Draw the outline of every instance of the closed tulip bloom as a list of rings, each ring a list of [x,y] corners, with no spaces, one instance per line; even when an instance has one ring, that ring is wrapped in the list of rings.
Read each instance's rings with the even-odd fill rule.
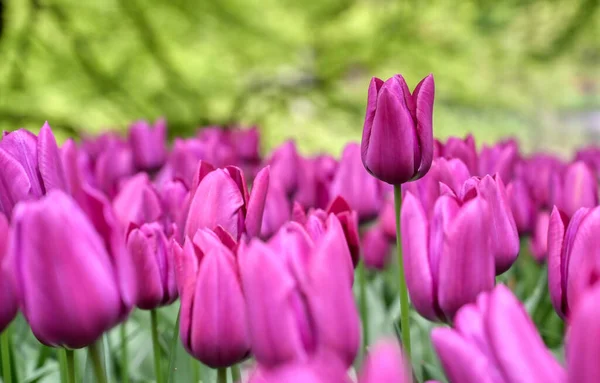
[[[135,173],[131,148],[127,145],[119,143],[107,149],[100,154],[95,163],[94,169],[95,181],[96,186],[106,194],[111,200],[118,192],[121,181],[129,177]]]
[[[517,142],[514,140],[506,140],[491,146],[484,145],[479,155],[478,164],[478,174],[481,176],[497,174],[502,178],[504,182],[509,183],[513,178],[515,166],[519,160],[519,150]]]
[[[401,349],[396,341],[385,341],[377,344],[370,350],[359,374],[358,383],[379,383],[383,382],[396,383],[412,383],[412,373],[411,368],[404,358]]]
[[[363,259],[365,264],[368,268],[382,270],[385,268],[389,261],[390,257],[391,246],[390,239],[379,225],[376,225],[364,232],[362,237],[361,246],[363,253]]]
[[[524,161],[520,166],[518,170],[519,176],[523,178],[527,184],[536,205],[540,208],[551,209],[553,204],[551,192],[552,190],[552,178],[555,173],[561,173],[564,166],[563,162],[555,156],[543,153],[539,153]]]
[[[592,145],[592,146],[585,147],[578,150],[575,157],[575,161],[581,161],[585,163],[597,174],[600,169],[600,148]]]
[[[433,141],[432,118],[435,88],[433,75],[429,75],[420,82],[411,94],[405,81],[401,75],[396,75],[384,82],[376,77],[372,79],[369,88],[365,120],[361,145],[362,160],[367,171],[379,179],[390,184],[400,184],[423,177],[431,165],[433,157]]]
[[[52,191],[38,202],[31,202],[17,206],[14,216],[14,229],[10,243],[11,249],[9,253],[13,265],[17,265],[15,279],[22,311],[36,337],[43,343],[50,346],[63,346],[71,348],[82,348],[94,342],[126,316],[135,300],[135,287],[130,273],[131,265],[122,247],[115,247],[98,233],[92,223],[70,197],[59,191]],[[104,231],[117,231],[106,225]]]
[[[16,203],[22,200],[38,198],[53,189],[66,190],[66,183],[59,152],[55,138],[47,121],[42,127],[37,137],[28,131],[21,129],[5,134],[0,143],[0,185],[0,212],[5,214],[9,219]]]
[[[436,203],[432,217],[428,218],[420,202],[411,193],[407,192],[401,209],[402,244],[408,291],[415,309],[424,317],[430,320],[450,321],[461,306],[473,302],[479,293],[493,288],[495,281],[494,255],[491,240],[491,227],[490,209],[484,199],[478,196],[461,205],[461,201],[450,195],[442,195]]]
[[[245,305],[235,257],[231,250],[223,244],[213,232],[207,229],[199,229],[193,239],[187,238],[182,249],[173,241],[176,269],[176,276],[181,300],[180,319],[180,338],[186,350],[203,363],[213,368],[230,366],[246,358],[250,350],[246,316],[243,309]]]
[[[449,137],[447,141],[443,146],[441,152],[441,156],[448,159],[460,159],[467,167],[472,176],[478,174],[478,157],[474,137],[470,134],[463,139],[456,137]]]
[[[256,163],[260,162],[260,133],[256,125],[249,128],[239,128],[239,127],[232,129],[226,131],[239,158],[242,163]]]
[[[600,245],[598,235],[600,228],[600,207],[592,209],[586,208],[579,209],[570,220],[555,207],[550,217],[548,232],[548,282],[551,300],[556,311],[563,318],[567,318],[571,310],[583,294],[597,278],[600,262]]]
[[[274,368],[259,366],[251,375],[248,383],[279,383],[283,382],[288,383],[353,383],[347,373],[345,368],[336,361],[329,358],[314,358],[308,362],[297,362],[285,364]]]
[[[162,204],[159,196],[146,173],[140,173],[125,181],[118,194],[113,198],[113,206],[116,214],[123,228],[127,229],[131,223],[137,226],[156,221],[162,216]]]
[[[260,233],[269,182],[269,168],[267,167],[261,170],[254,181],[251,194],[249,194],[244,176],[240,169],[235,167],[228,167],[224,169],[216,169],[203,176],[201,180],[197,181],[197,186],[192,195],[184,231],[186,236],[193,237],[198,229],[205,228],[213,230],[219,225],[227,231],[238,241],[244,233],[252,238]]]
[[[512,212],[519,234],[523,235],[531,233],[535,224],[536,214],[536,209],[533,200],[525,183],[522,179],[515,179],[507,186],[506,191]]]
[[[300,156],[298,153],[295,142],[292,140],[288,140],[273,150],[270,157],[267,161],[271,169],[271,177],[274,182],[278,182],[286,192],[286,195],[291,196],[296,192],[298,185],[298,181],[300,162]]]
[[[129,142],[133,156],[133,162],[137,169],[144,170],[154,170],[159,168],[165,163],[167,155],[167,141],[166,132],[167,128],[165,119],[159,118],[152,127],[147,121],[140,120],[133,123],[129,129]]]
[[[270,182],[269,185],[262,220],[260,235],[263,238],[269,238],[278,231],[280,227],[290,220],[292,208],[291,203],[287,197],[285,189],[279,182]]]
[[[380,210],[383,204],[383,195],[384,189],[381,182],[369,174],[365,169],[361,161],[360,146],[356,143],[351,143],[345,146],[337,171],[333,179],[330,189],[330,193],[331,197],[341,196],[348,202],[352,209],[356,211],[361,222],[367,221],[376,217]]]
[[[434,348],[440,359],[446,375],[451,383],[494,383],[551,382],[562,383],[566,381],[566,374],[564,370],[545,346],[534,324],[528,316],[523,306],[505,286],[500,285],[491,292],[478,297],[477,304],[466,305],[455,315],[454,329],[446,328],[433,329],[432,338]]]
[[[175,280],[174,263],[162,226],[157,223],[150,223],[134,229],[129,234],[127,238],[127,248],[135,266],[135,274],[137,290],[137,299],[136,306],[142,309],[150,310],[160,306],[172,303],[177,297],[177,289]]]
[[[9,226],[6,217],[0,213],[0,333],[4,330],[16,315],[18,306],[18,300],[10,279],[12,271],[7,261],[5,262],[9,233]]]
[[[591,169],[584,162],[576,162],[567,166],[563,175],[555,174],[554,177],[553,189],[554,193],[553,198],[554,204],[562,211],[570,217],[581,207],[594,207],[598,205],[598,189],[596,177]]]
[[[333,157],[326,155],[322,155],[311,158],[300,158],[299,164],[297,186],[297,190],[294,195],[294,199],[306,207],[311,208],[325,209],[330,202],[330,191],[332,182],[337,170],[338,162]]]
[[[548,228],[550,220],[550,213],[546,211],[540,211],[536,216],[532,235],[529,239],[529,249],[533,257],[537,262],[541,263],[546,260],[548,253]]]
[[[566,341],[566,355],[568,370],[568,383],[593,383],[597,382],[600,375],[600,365],[598,362],[597,357],[600,351],[598,339],[600,339],[600,322],[598,319],[600,315],[600,285],[597,285],[583,296],[578,305],[573,311],[569,330]]]

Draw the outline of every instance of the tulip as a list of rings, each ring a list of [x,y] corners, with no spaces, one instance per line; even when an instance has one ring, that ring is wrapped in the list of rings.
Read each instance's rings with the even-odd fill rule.
[[[383,190],[382,183],[365,171],[361,161],[360,152],[360,146],[355,143],[350,143],[345,147],[336,173],[331,184],[329,192],[332,197],[342,196],[357,213],[358,217],[361,222],[368,221],[376,217],[383,204]]]
[[[135,277],[137,289],[137,299],[136,306],[145,310],[149,310],[172,303],[177,297],[177,290],[175,280],[174,264],[163,229],[159,223],[150,223],[134,229],[129,234],[127,238],[127,248],[135,266]]]
[[[363,163],[367,171],[379,179],[390,184],[400,184],[423,177],[430,168],[433,156],[433,146],[432,115],[435,89],[433,75],[429,75],[419,83],[411,94],[405,81],[401,75],[396,75],[384,82],[376,77],[372,79],[369,88],[365,120],[361,145],[361,154]]]
[[[304,363],[316,355],[338,359],[347,367],[351,364],[357,354],[359,343],[359,322],[351,288],[351,265],[347,247],[343,243],[343,232],[334,215],[323,236],[314,243],[306,232],[298,223],[292,222],[283,227],[267,244],[254,240],[249,245],[241,247],[238,253],[241,277],[245,294],[249,328],[253,354],[261,366],[272,368],[294,362]]]
[[[553,194],[552,198],[554,203],[558,208],[569,216],[572,216],[578,208],[585,207],[594,207],[598,205],[598,190],[596,178],[592,170],[584,162],[577,162],[568,165],[563,175],[555,173],[553,177]]]
[[[242,128],[236,128],[226,131],[229,135],[232,145],[235,149],[236,153],[242,163],[259,163],[261,159],[260,156],[260,135],[257,127],[255,126],[246,129]]]
[[[598,364],[596,356],[600,353],[598,340],[600,336],[600,323],[598,320],[600,313],[600,307],[597,302],[600,302],[600,286],[597,285],[584,295],[573,312],[566,344],[566,356],[568,368],[568,383],[592,383],[597,382],[600,375],[600,364]]]
[[[262,169],[258,174],[254,182],[251,194],[248,194],[246,182],[241,169],[234,167],[213,170],[196,181],[197,185],[191,196],[191,200],[184,231],[185,235],[192,239],[198,229],[205,228],[213,230],[219,225],[227,231],[238,241],[244,233],[253,238],[260,233],[269,181],[269,167]]]
[[[484,145],[479,155],[478,166],[479,170],[478,175],[483,176],[488,174],[492,175],[497,173],[504,182],[510,182],[513,178],[514,168],[519,158],[519,150],[517,142],[514,140],[509,140],[505,141],[502,141],[492,146]]]
[[[175,138],[172,150],[167,163],[159,173],[158,178],[170,180],[175,179],[181,181],[187,188],[191,187],[193,177],[199,160],[205,158],[204,153],[204,145],[196,138],[185,139]]]
[[[432,339],[434,348],[440,359],[449,382],[474,383],[566,382],[565,371],[546,348],[533,323],[527,314],[523,306],[505,286],[500,285],[491,292],[482,294],[477,298],[477,303],[464,306],[457,314],[454,321],[454,329],[446,328],[437,328],[432,331]]]
[[[370,350],[361,370],[359,376],[358,383],[378,383],[382,382],[397,383],[412,383],[412,372],[410,366],[405,360],[398,344],[394,341],[379,342]]]
[[[464,184],[463,190],[461,192],[463,199],[468,198],[473,193],[478,193],[488,204],[490,208],[491,218],[492,249],[495,259],[496,274],[499,275],[508,270],[515,261],[519,253],[520,245],[518,233],[515,221],[511,210],[510,205],[502,179],[497,175],[492,176],[487,175],[481,179],[474,177]]]
[[[185,349],[193,356],[208,366],[215,368],[227,367],[241,361],[248,356],[250,349],[246,315],[244,309],[244,301],[235,256],[230,249],[223,244],[215,233],[207,229],[199,229],[192,239],[187,236],[182,249],[174,240],[172,243],[176,265],[176,278],[181,300],[180,319],[180,336]]]
[[[101,190],[111,199],[119,192],[119,185],[122,180],[134,174],[135,171],[133,161],[133,157],[131,149],[128,145],[122,144],[118,144],[113,147],[108,148],[100,154],[95,163],[94,172],[96,185]]]
[[[175,181],[170,181],[162,185],[162,187],[159,191],[160,197],[164,211],[164,215],[166,219],[167,224],[175,224],[177,225],[184,221],[184,207],[188,191],[183,182],[177,180]]]
[[[291,204],[287,197],[284,187],[279,182],[270,182],[266,198],[260,233],[261,238],[269,238],[278,231],[280,227],[290,220],[292,208]]]
[[[118,194],[113,198],[113,206],[116,214],[123,228],[128,228],[131,223],[137,226],[156,221],[162,216],[162,209],[160,197],[151,183],[146,173],[140,173],[125,181]]]
[[[590,146],[588,147],[582,148],[578,150],[575,157],[575,161],[581,161],[585,163],[597,174],[600,169],[600,149],[596,146]]]
[[[18,205],[14,213],[14,230],[11,235],[9,256],[13,265],[19,265],[15,270],[15,283],[23,313],[36,337],[44,344],[51,346],[63,346],[71,348],[81,348],[91,344],[126,316],[135,300],[135,287],[131,276],[132,266],[118,237],[119,230],[105,223],[102,233],[98,232],[94,225],[72,199],[62,192],[52,190],[41,200]],[[106,205],[100,211],[106,213],[111,208]]]
[[[129,143],[131,147],[133,158],[133,162],[137,169],[146,170],[154,170],[160,168],[165,162],[167,155],[166,121],[161,118],[156,121],[152,128],[148,122],[142,120],[134,122],[130,127],[129,132]]]
[[[535,260],[540,263],[545,262],[548,252],[548,229],[550,218],[550,214],[546,211],[540,211],[537,215],[534,226],[532,235],[529,239],[529,248],[532,255]]]
[[[579,209],[570,220],[555,207],[550,217],[548,232],[548,282],[551,300],[556,312],[563,318],[567,318],[571,311],[583,294],[597,278],[600,258],[600,246],[597,233],[600,228],[600,206],[593,209],[585,208]]]
[[[450,195],[442,195],[435,204],[433,216],[429,219],[418,199],[407,191],[401,211],[402,244],[408,291],[415,309],[424,317],[431,320],[451,320],[460,307],[473,301],[480,292],[492,289],[495,282],[494,254],[491,241],[491,221],[489,204],[481,197],[477,196],[461,205],[461,201]]]
[[[362,237],[361,246],[363,250],[363,259],[365,264],[368,268],[382,270],[385,268],[389,260],[391,245],[388,237],[380,226],[377,225],[364,232]]]
[[[299,165],[297,185],[298,185],[294,198],[298,202],[307,207],[325,209],[330,202],[330,190],[332,181],[338,165],[336,160],[332,157],[325,155],[313,158],[300,158]]]
[[[271,179],[275,182],[279,182],[288,196],[292,196],[296,192],[298,185],[298,178],[301,158],[297,151],[297,150],[294,140],[290,140],[285,142],[274,150],[267,162],[271,169]]]
[[[525,183],[522,179],[515,179],[507,186],[506,191],[518,232],[523,235],[528,234],[533,230],[536,216],[535,217],[536,211],[534,202]]]
[[[8,266],[4,261],[8,244],[9,228],[8,222],[5,216],[0,213],[0,333],[4,330],[16,315],[18,306],[17,296],[9,279],[11,272]]]
[[[541,153],[535,155],[529,159],[524,161],[516,171],[520,177],[524,179],[538,208],[543,208],[552,209],[551,195],[553,174],[562,172],[564,165],[561,160],[551,155]]]
[[[9,218],[14,207],[19,201],[34,198],[38,198],[52,189],[66,190],[66,183],[58,149],[55,138],[47,121],[41,128],[38,137],[23,129],[5,134],[0,143],[0,185],[0,212],[5,214]]]
[[[441,145],[441,156],[448,159],[460,159],[467,167],[470,173],[473,175],[477,174],[478,170],[478,160],[474,137],[470,134],[463,139],[456,137],[449,137],[445,145]]]
[[[283,382],[290,383],[352,383],[345,370],[338,362],[329,358],[318,358],[305,363],[296,362],[282,365],[275,368],[267,368],[263,366],[259,366],[251,375],[249,383],[279,383]]]

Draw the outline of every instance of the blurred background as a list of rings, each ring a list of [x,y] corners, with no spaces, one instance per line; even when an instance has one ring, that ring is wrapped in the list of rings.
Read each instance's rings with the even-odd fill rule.
[[[368,84],[372,76],[387,78],[401,72],[413,88],[427,73],[434,73],[436,84],[434,131],[439,138],[473,132],[479,144],[510,135],[519,137],[525,150],[552,149],[566,154],[576,145],[600,141],[600,0],[462,0],[403,1],[375,0],[0,0],[0,129],[11,130],[22,126],[37,131],[46,119],[61,138],[109,129],[125,129],[133,119],[167,117],[170,135],[190,135],[197,127],[209,125],[257,124],[261,129],[265,151],[289,137],[297,137],[300,149],[307,153],[325,150],[338,154],[347,140],[360,140]]]

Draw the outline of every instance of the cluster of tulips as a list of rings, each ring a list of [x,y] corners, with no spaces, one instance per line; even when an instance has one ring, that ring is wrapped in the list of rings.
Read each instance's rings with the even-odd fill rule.
[[[600,167],[600,149],[584,149],[570,163],[548,154],[523,155],[513,139],[477,150],[473,137],[448,139],[444,144],[433,138],[434,79],[428,75],[411,93],[401,75],[397,75],[384,82],[374,77],[369,87],[362,143],[348,143],[339,159],[327,155],[303,156],[289,140],[262,158],[258,129],[206,127],[190,138],[177,138],[168,145],[166,121],[132,123],[125,138],[113,132],[76,141],[68,139],[59,147],[47,122],[36,135],[23,129],[3,134],[0,146],[0,333],[20,311],[37,339],[44,345],[66,350],[65,382],[77,381],[72,350],[88,347],[97,382],[106,382],[102,363],[98,363],[98,342],[102,335],[125,320],[134,309],[149,310],[152,320],[152,338],[156,338],[156,310],[179,300],[178,335],[186,351],[205,365],[218,370],[217,381],[226,382],[229,367],[233,381],[335,383],[413,382],[410,336],[410,310],[439,325],[431,332],[431,340],[449,382],[599,382],[600,322],[600,212],[597,183]],[[516,262],[524,237],[537,263],[547,263],[548,292],[555,311],[567,324],[565,368],[547,348],[524,307],[507,286],[496,282]],[[363,323],[368,320],[367,298],[361,294],[358,311],[352,285],[366,283],[363,275],[355,281],[355,271],[377,273],[393,264],[394,241],[397,245],[398,291],[401,309],[400,336],[369,345]],[[6,331],[2,333],[3,381],[11,382],[10,339]],[[368,352],[354,375],[351,368],[362,349]],[[162,383],[166,376],[157,357],[155,380]]]

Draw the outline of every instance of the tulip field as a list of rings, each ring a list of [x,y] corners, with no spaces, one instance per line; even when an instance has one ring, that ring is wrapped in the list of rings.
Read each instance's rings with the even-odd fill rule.
[[[473,136],[435,139],[435,80],[431,74],[410,89],[401,74],[384,81],[374,77],[365,89],[366,110],[362,135],[346,145],[339,159],[328,154],[303,155],[291,139],[267,152],[262,150],[259,128],[236,126],[199,128],[194,136],[168,139],[168,120],[131,122],[126,135],[110,132],[57,143],[49,121],[35,134],[24,129],[5,132],[0,141],[0,374],[3,383],[94,382],[407,383],[411,382],[496,383],[600,382],[600,210],[598,198],[600,147],[583,147],[568,160],[546,152],[525,153],[512,138],[489,145],[478,145]]]

